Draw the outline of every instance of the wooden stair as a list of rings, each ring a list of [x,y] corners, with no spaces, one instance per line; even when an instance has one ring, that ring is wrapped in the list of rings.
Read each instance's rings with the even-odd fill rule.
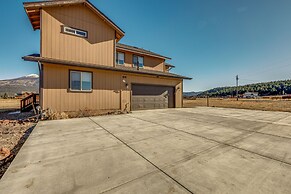
[[[32,109],[36,109],[34,108],[39,105],[39,94],[34,94],[34,93],[24,98],[20,101],[20,111],[23,112],[28,112],[32,110]]]

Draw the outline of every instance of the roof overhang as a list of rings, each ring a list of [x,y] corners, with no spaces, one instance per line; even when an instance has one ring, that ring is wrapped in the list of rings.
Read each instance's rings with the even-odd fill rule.
[[[72,66],[90,68],[105,70],[115,71],[122,72],[132,73],[148,75],[156,76],[161,77],[171,78],[184,79],[191,80],[192,78],[179,75],[171,73],[166,72],[162,72],[150,70],[140,69],[138,70],[134,68],[125,67],[121,66],[116,67],[100,65],[94,64],[77,62],[64,60],[40,57],[37,53],[32,55],[21,57],[26,61],[38,62],[42,63],[55,64],[65,65]]]
[[[175,68],[175,66],[171,64],[167,63],[165,63],[165,66],[172,67],[170,68]]]
[[[125,32],[120,28],[111,20],[91,3],[87,0],[56,0],[54,1],[50,1],[30,2],[25,2],[23,3],[24,7],[25,10],[31,23],[34,30],[40,29],[40,11],[42,8],[51,7],[69,6],[81,4],[85,5],[87,7],[100,17],[109,25],[116,31],[116,36],[117,40],[120,40],[125,34]]]
[[[163,59],[167,60],[171,60],[171,58],[169,57],[164,56],[150,51],[135,47],[123,44],[118,43],[116,46],[116,48],[117,50],[130,52],[143,55],[150,56]]]

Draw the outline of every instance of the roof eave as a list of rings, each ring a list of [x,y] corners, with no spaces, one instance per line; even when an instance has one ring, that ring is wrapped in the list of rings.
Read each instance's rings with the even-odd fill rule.
[[[40,26],[34,26],[31,17],[28,12],[30,10],[35,10],[40,9],[44,7],[50,7],[72,5],[83,4],[85,5],[94,12],[98,15],[112,27],[113,27],[118,35],[117,38],[119,41],[125,34],[125,32],[118,26],[108,17],[97,8],[91,3],[87,0],[67,0],[65,1],[51,1],[31,2],[25,2],[23,3],[24,7],[25,10],[33,27],[34,30],[39,29],[40,29]]]
[[[150,54],[139,51],[137,51],[133,49],[129,49],[121,47],[117,45],[116,48],[123,51],[128,51],[134,53],[142,54],[143,55],[150,56],[163,59],[167,60],[171,60],[171,59],[170,57],[166,57],[161,55]]]
[[[87,0],[85,0],[85,5],[89,6],[89,8],[92,8],[90,9],[96,12],[106,20],[114,27],[116,31],[120,36],[118,39],[118,40],[122,38],[125,34],[125,32],[117,25],[108,17],[95,6],[90,2]]]
[[[146,72],[133,69],[125,69],[107,66],[101,65],[91,64],[75,62],[71,61],[59,60],[49,58],[45,58],[31,55],[27,56],[22,57],[23,60],[28,61],[37,62],[41,62],[53,64],[60,64],[64,65],[81,67],[98,69],[115,71],[133,73],[142,74],[155,76],[164,77],[174,78],[181,79],[191,80],[192,78],[184,76],[173,74],[164,74],[163,72],[159,72],[155,71],[151,72],[148,71]]]
[[[87,1],[85,0],[68,0],[64,1],[44,1],[28,2],[23,2],[24,8],[38,8],[45,7],[60,6],[69,5],[85,3]]]
[[[166,63],[165,66],[171,67],[174,68],[177,67],[171,64]]]
[[[26,8],[24,8],[25,12],[26,12],[27,16],[29,19],[31,25],[33,29],[33,30],[37,30],[37,29],[33,24],[33,22],[29,15],[29,14]]]

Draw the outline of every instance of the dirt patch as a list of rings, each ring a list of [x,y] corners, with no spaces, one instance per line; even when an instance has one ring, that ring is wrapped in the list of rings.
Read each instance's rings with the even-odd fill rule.
[[[233,98],[209,98],[209,106],[212,107],[234,108],[247,109],[256,110],[277,111],[291,112],[291,100],[286,100],[280,99],[282,100],[266,99],[241,99],[237,100]],[[183,104],[184,102],[184,107],[189,108],[195,107],[198,106],[207,106],[207,99],[205,98],[197,98],[195,99],[190,100],[188,99],[184,99]]]
[[[0,115],[0,180],[12,161],[26,140],[36,124],[36,120],[33,118],[29,118],[34,115],[32,114],[34,113],[22,113],[8,114],[12,112],[1,112]]]
[[[70,112],[66,112],[66,114],[67,114],[69,118],[79,118],[84,117],[99,116],[112,115],[125,114],[130,112],[125,112],[118,110],[97,110],[99,111],[93,110],[86,110],[84,111]]]
[[[85,110],[66,112],[54,112],[48,109],[49,110],[45,110],[42,115],[42,120],[57,120],[61,119],[78,118],[95,116],[114,115],[123,114],[129,113],[129,112],[117,110]]]

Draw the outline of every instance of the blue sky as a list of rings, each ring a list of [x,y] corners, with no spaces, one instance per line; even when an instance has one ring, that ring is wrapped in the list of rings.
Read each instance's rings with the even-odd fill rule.
[[[127,33],[120,42],[141,47],[173,58],[169,62],[177,66],[172,72],[192,77],[192,81],[185,81],[184,91],[199,91],[219,86],[234,85],[236,73],[241,77],[240,84],[291,78],[291,0],[285,0],[155,0],[91,0],[91,2],[109,17]],[[1,24],[0,37],[0,51],[1,55],[0,70],[0,79],[12,78],[38,72],[37,63],[25,62],[20,57],[33,53],[39,53],[39,30],[34,32],[24,11],[21,0],[13,0],[0,7]]]

